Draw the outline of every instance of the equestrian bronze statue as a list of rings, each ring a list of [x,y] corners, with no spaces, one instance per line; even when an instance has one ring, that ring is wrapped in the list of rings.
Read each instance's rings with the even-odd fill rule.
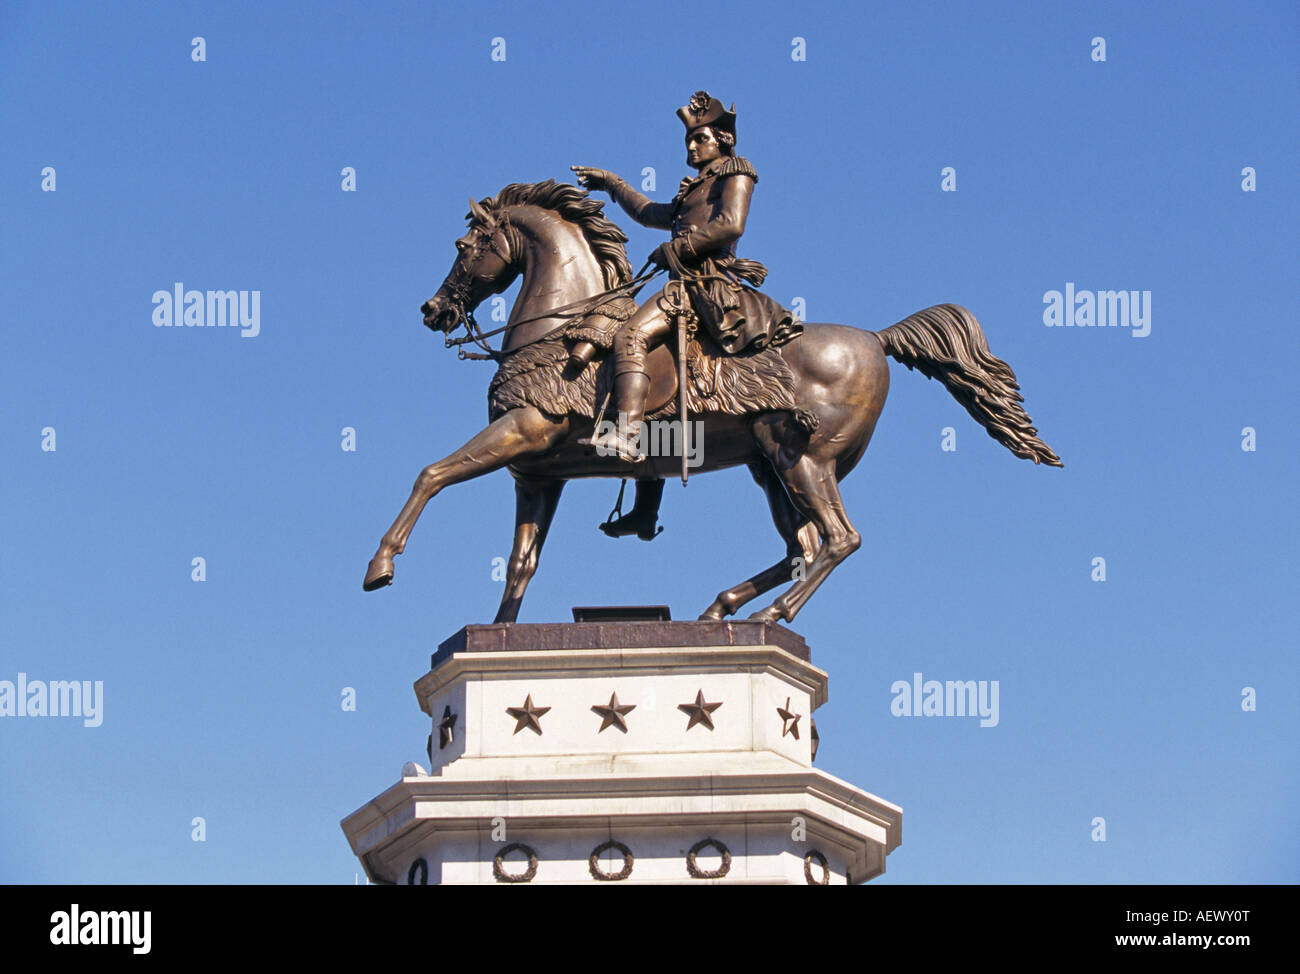
[[[405,505],[371,559],[363,585],[368,592],[392,583],[394,564],[426,504],[443,488],[506,467],[516,479],[516,530],[497,622],[515,622],[566,481],[581,477],[635,478],[638,492],[632,513],[602,526],[608,533],[653,537],[664,476],[745,466],[765,493],[786,554],[773,565],[719,595],[699,618],[719,620],[784,582],[790,589],[750,619],[790,622],[829,574],[862,540],[845,513],[838,486],[868,447],[889,388],[888,356],[941,382],[991,436],[1022,459],[1063,466],[1031,424],[1012,368],[990,353],[983,331],[971,312],[950,303],[924,309],[877,333],[839,324],[802,322],[758,289],[767,272],[761,263],[735,256],[757,177],[752,164],[735,154],[735,113],[702,91],[677,113],[686,128],[687,163],[695,169],[670,203],[653,203],[610,172],[585,166],[573,167],[585,189],[606,191],[635,221],[673,233],[635,275],[625,253],[626,238],[584,189],[551,181],[511,185],[470,207],[468,231],[456,242],[457,258],[441,287],[421,308],[426,326],[449,335],[464,324],[466,335],[446,340],[465,356],[498,361],[488,392],[490,424],[457,451],[422,470]],[[519,294],[495,350],[472,315],[481,302],[523,276]],[[669,272],[664,286],[642,301],[637,295],[662,268]]]

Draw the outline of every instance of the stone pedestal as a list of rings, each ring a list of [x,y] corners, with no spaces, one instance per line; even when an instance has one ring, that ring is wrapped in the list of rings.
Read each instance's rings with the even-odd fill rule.
[[[746,622],[613,622],[467,626],[437,649],[429,672],[414,684],[420,707],[431,717],[430,772],[409,764],[402,779],[341,823],[371,881],[402,884],[689,883],[863,883],[884,871],[886,856],[901,842],[901,809],[813,767],[815,735],[810,715],[827,700],[827,674],[813,666],[804,639],[779,625]]]

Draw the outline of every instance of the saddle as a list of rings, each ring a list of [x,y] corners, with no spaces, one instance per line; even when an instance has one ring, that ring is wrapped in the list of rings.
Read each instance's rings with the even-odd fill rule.
[[[608,357],[618,330],[636,312],[638,305],[631,297],[619,297],[597,307],[582,318],[563,329],[561,338],[570,349],[582,341],[597,348],[597,358]],[[678,387],[678,373],[673,352],[666,343],[651,350],[647,355],[646,370],[650,378],[650,386],[647,396],[645,410],[648,417],[669,405],[676,398]]]
[[[530,405],[551,416],[577,415],[592,419],[603,405],[609,409],[613,379],[609,356],[618,328],[634,314],[638,305],[631,298],[621,297],[605,303],[561,329],[553,337],[523,347],[503,360],[489,387],[489,418],[495,419],[511,409]],[[794,373],[775,346],[731,355],[724,353],[702,329],[691,338],[687,350],[687,407],[689,414],[720,413],[740,416],[769,411],[788,411],[809,434],[817,427],[817,417],[797,405]],[[646,417],[651,420],[673,418],[677,413],[678,373],[673,348],[674,340],[652,349],[645,360],[651,383],[646,402]],[[578,342],[588,342],[598,350],[592,361],[575,376],[569,368],[569,351]]]

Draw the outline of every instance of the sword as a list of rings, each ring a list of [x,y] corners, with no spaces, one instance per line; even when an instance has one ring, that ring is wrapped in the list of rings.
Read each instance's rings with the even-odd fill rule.
[[[688,462],[690,431],[687,414],[687,393],[686,389],[687,373],[686,365],[687,349],[687,335],[686,314],[682,313],[677,316],[678,372],[678,409],[682,432],[681,480],[685,487],[688,480]]]

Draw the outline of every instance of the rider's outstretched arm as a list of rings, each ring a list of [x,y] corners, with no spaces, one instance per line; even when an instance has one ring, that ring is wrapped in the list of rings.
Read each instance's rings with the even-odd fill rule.
[[[656,203],[634,189],[620,177],[614,176],[607,188],[610,197],[636,221],[643,226],[660,229],[670,229],[673,221],[674,206],[670,203]]]

